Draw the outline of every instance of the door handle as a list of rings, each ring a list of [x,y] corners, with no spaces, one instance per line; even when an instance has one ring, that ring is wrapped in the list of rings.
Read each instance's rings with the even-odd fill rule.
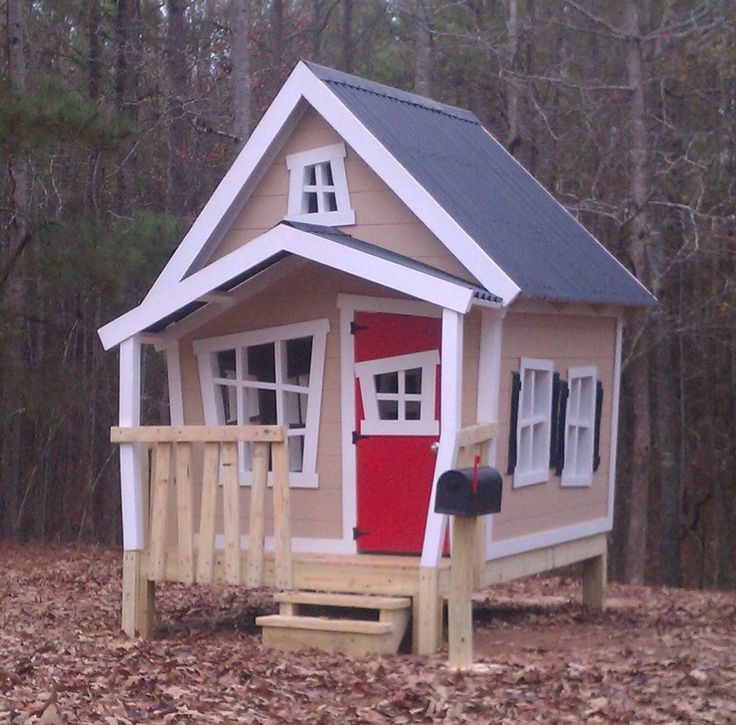
[[[439,443],[440,442],[436,441],[432,443],[431,442],[430,449],[431,451],[436,454],[438,452],[439,448]]]

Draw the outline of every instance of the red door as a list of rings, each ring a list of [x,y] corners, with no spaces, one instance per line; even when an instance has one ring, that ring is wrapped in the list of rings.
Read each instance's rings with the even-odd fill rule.
[[[356,471],[357,475],[357,551],[416,554],[421,552],[435,463],[432,445],[439,438],[439,355],[441,336],[441,322],[438,318],[382,313],[355,312],[355,318]]]

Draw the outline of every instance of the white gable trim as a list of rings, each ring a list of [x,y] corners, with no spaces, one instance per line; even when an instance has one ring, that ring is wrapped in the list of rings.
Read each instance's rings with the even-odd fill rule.
[[[138,333],[224,284],[238,275],[281,253],[292,254],[395,290],[424,301],[464,314],[473,302],[473,291],[467,286],[439,278],[423,271],[412,269],[362,250],[349,247],[320,236],[281,224],[183,280],[163,294],[148,297],[136,308],[98,330],[103,346],[107,349]]]
[[[342,137],[383,180],[389,187],[468,270],[472,272],[481,285],[502,297],[504,306],[510,304],[520,291],[519,287],[480,247],[447,212],[388,151],[308,67],[300,62],[289,77],[242,150],[147,295],[146,302],[181,280],[199,254],[215,235],[224,233],[223,220],[231,218],[244,202],[243,188],[248,185],[264,157],[273,153],[273,146],[279,139],[283,140],[286,126],[293,121],[301,100],[305,99]]]

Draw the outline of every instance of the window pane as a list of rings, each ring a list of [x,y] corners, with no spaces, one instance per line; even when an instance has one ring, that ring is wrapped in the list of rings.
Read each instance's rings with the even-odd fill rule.
[[[545,436],[546,423],[538,423],[533,425],[532,438],[532,470],[546,469],[548,461],[549,451],[549,441],[547,436]]]
[[[422,368],[417,368],[405,371],[405,392],[408,394],[421,394],[422,384]]]
[[[534,388],[534,371],[530,369],[526,369],[524,372],[521,393],[521,414],[523,418],[530,418],[532,411],[532,403]]]
[[[594,405],[594,379],[590,376],[579,379],[580,387],[580,398],[578,414],[582,420],[592,425],[591,413]]]
[[[377,393],[398,393],[398,372],[389,372],[375,375],[375,384]]]
[[[286,363],[286,367],[284,379],[288,384],[309,386],[309,379],[312,351],[312,337],[305,337],[286,341],[282,345],[282,349]]]
[[[288,426],[289,429],[301,429],[305,428],[307,416],[308,395],[303,393],[284,392],[284,419],[283,424]]]
[[[259,390],[255,388],[245,388],[241,390],[243,400],[242,415],[242,424],[256,424],[260,422],[261,412],[260,413]]]
[[[550,377],[548,371],[536,370],[534,380],[534,391],[533,414],[543,416],[549,415],[549,390],[548,386]]]
[[[405,420],[421,420],[421,403],[418,401],[407,401],[405,404]]]
[[[305,439],[301,434],[296,436],[289,436],[288,441],[289,471],[293,472],[299,472],[303,470],[304,447]]]
[[[318,207],[317,192],[305,192],[303,199],[303,213],[318,213]]]
[[[228,385],[216,385],[217,393],[218,397],[217,401],[219,409],[218,414],[221,424],[230,425],[237,425],[236,387]]]
[[[253,400],[257,400],[257,411],[255,415],[251,415],[248,422],[251,424],[272,425],[277,424],[276,407],[276,390],[250,389],[254,397]],[[255,408],[255,404],[251,407]]]
[[[235,379],[236,375],[236,363],[235,350],[224,350],[226,351],[221,351],[216,354],[216,377]]]
[[[518,466],[520,471],[526,472],[532,469],[531,452],[532,430],[532,426],[525,426],[521,428],[519,439],[519,459]]]
[[[312,186],[316,185],[316,168],[315,164],[310,166],[306,166],[304,170],[304,182],[305,186]]]
[[[592,473],[593,464],[592,460],[593,444],[593,433],[592,428],[578,428],[576,472],[582,474],[588,474]]]
[[[398,420],[398,401],[394,400],[378,400],[378,407],[379,419],[384,420]]]
[[[260,345],[253,346],[246,348],[246,367],[247,375],[246,380],[262,382],[275,382],[275,370],[274,347],[273,342]]]
[[[324,208],[323,211],[336,211],[337,209],[336,196],[334,192],[328,192],[323,194],[323,204]]]
[[[334,181],[333,177],[331,163],[327,162],[321,165],[323,174],[322,179],[322,183],[327,186],[334,186]]]

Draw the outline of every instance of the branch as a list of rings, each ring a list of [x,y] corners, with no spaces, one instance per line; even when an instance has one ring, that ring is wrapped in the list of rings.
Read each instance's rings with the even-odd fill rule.
[[[594,23],[605,28],[611,36],[620,39],[628,39],[628,34],[613,26],[605,20],[589,11],[581,6],[573,0],[563,0],[564,3],[574,9]]]

